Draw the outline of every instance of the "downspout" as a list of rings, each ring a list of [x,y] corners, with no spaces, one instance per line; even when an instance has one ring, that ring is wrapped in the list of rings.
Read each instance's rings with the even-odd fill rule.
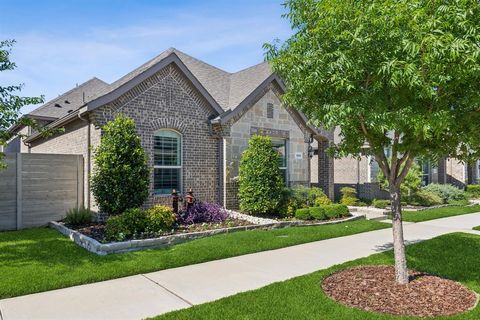
[[[90,209],[90,186],[91,164],[91,122],[90,118],[86,119],[81,117],[81,112],[78,113],[78,118],[83,121],[88,123],[87,124],[87,172],[86,187],[87,191],[86,194],[87,208]]]

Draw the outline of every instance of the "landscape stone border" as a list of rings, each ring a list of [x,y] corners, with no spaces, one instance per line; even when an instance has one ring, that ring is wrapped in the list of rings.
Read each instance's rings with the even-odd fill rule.
[[[252,218],[250,222],[255,223],[253,218],[258,219],[256,224],[245,226],[232,227],[209,230],[196,232],[168,235],[155,238],[134,240],[108,243],[102,243],[75,230],[69,228],[60,222],[52,221],[49,223],[49,227],[53,228],[69,238],[74,242],[88,251],[99,255],[103,255],[149,249],[158,248],[163,248],[197,239],[211,236],[221,234],[260,229],[273,229],[297,226],[314,226],[332,224],[336,224],[366,218],[362,215],[355,215],[343,219],[313,223],[306,223],[302,221],[278,221],[271,219],[260,218],[248,216]],[[244,214],[236,212],[228,211],[233,218],[243,219]]]

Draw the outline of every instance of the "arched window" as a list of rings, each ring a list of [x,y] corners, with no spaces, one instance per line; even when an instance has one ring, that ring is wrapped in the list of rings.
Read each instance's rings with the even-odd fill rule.
[[[162,129],[154,132],[154,192],[157,194],[170,194],[172,189],[181,190],[182,164],[182,138],[180,134],[175,131],[167,129]]]

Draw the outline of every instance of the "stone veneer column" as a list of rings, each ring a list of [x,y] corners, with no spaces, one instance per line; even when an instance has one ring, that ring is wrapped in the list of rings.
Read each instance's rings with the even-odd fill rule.
[[[334,161],[333,157],[329,156],[326,151],[329,146],[329,140],[319,140],[318,143],[318,184],[319,186],[331,200],[334,200]]]

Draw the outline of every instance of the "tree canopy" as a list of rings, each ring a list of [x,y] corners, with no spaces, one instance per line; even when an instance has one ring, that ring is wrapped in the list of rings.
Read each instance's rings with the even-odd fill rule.
[[[41,103],[43,102],[43,97],[21,97],[17,95],[17,92],[21,91],[23,85],[20,84],[16,85],[10,85],[4,86],[0,85],[0,146],[5,146],[14,134],[7,130],[14,125],[21,123],[34,126],[35,122],[31,119],[21,117],[20,110],[23,106]],[[3,41],[0,41],[0,72],[13,70],[17,67],[14,62],[10,61],[11,48],[15,42],[14,40],[7,40]],[[2,160],[4,156],[3,152],[0,152],[0,170],[5,166]]]
[[[265,45],[267,59],[285,82],[287,90],[283,98],[285,103],[303,112],[314,125],[329,128],[340,127],[342,141],[330,149],[338,156],[365,154],[374,156],[388,182],[392,206],[396,277],[399,284],[408,282],[401,218],[400,186],[417,157],[436,159],[447,156],[468,160],[480,157],[480,16],[480,2],[476,0],[437,1],[433,0],[387,0],[377,1],[331,0],[287,0],[284,5],[289,12],[284,16],[290,20],[294,34],[283,43],[279,41]],[[391,157],[387,158],[384,150],[391,147]]]

